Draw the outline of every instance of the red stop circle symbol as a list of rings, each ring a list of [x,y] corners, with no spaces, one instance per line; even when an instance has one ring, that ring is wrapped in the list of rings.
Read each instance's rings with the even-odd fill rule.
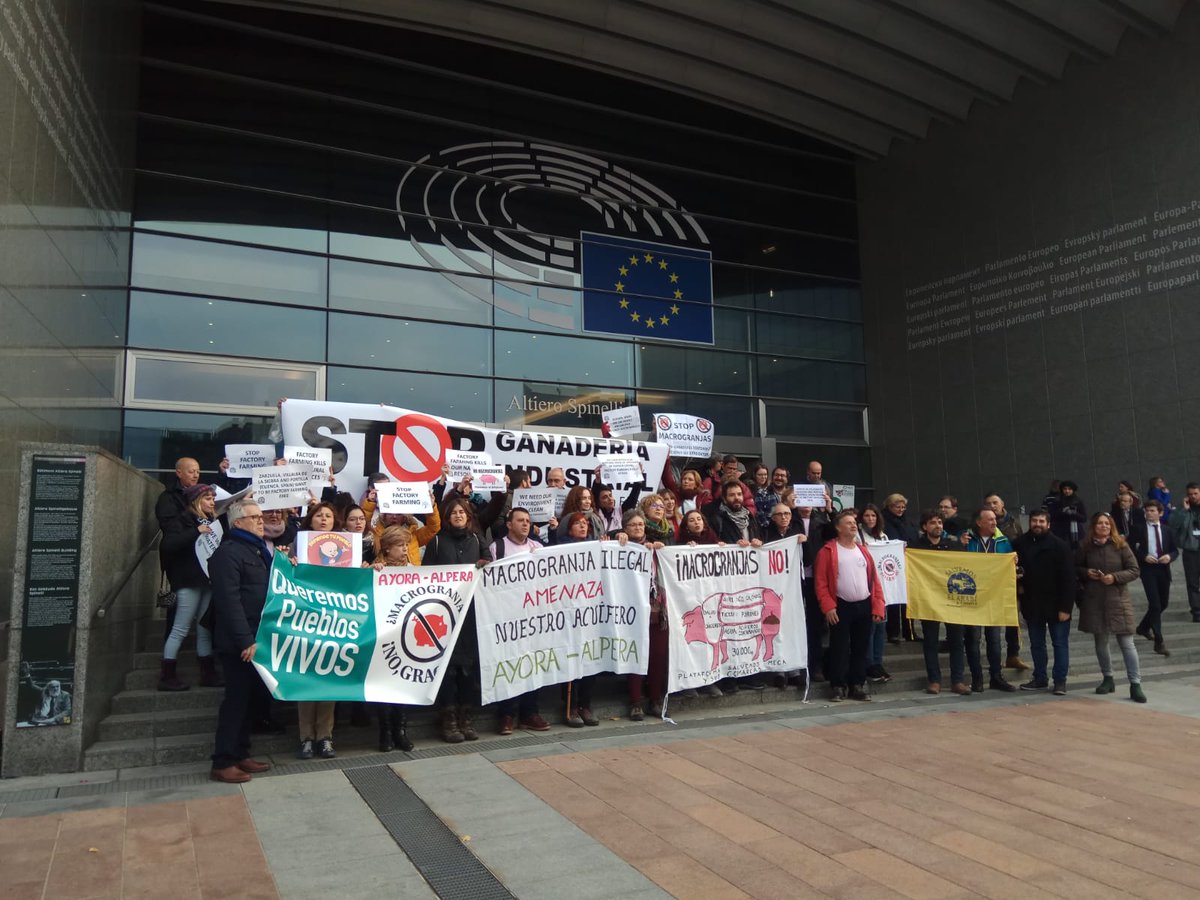
[[[399,417],[395,422],[395,435],[386,435],[381,438],[380,455],[384,466],[391,475],[400,481],[433,481],[441,476],[441,461],[444,457],[444,452],[451,447],[451,439],[444,425],[431,416],[415,413]]]

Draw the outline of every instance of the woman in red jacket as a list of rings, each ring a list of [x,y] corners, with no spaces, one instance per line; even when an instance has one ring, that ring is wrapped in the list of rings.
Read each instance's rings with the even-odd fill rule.
[[[884,621],[885,601],[872,558],[864,547],[858,543],[858,526],[854,510],[843,510],[834,517],[836,539],[825,544],[816,556],[814,579],[819,605],[830,627],[829,676],[832,689],[831,701],[838,702],[847,698],[864,701],[871,700],[865,689],[867,654],[873,624]]]

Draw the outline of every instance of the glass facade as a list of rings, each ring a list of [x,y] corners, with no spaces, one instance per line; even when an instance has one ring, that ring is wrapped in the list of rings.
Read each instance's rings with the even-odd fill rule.
[[[146,8],[138,167],[130,282],[124,451],[134,465],[168,469],[184,436],[215,449],[217,436],[264,431],[278,396],[394,404],[467,420],[519,426],[599,428],[601,408],[635,402],[644,410],[705,414],[742,454],[770,439],[814,454],[858,460],[859,486],[870,485],[863,412],[866,405],[853,162],[844,152],[756,120],[597,72],[438,37],[322,17],[182,2]],[[679,296],[679,316],[712,315],[714,340],[708,345],[671,342],[654,332],[620,335],[585,333],[583,256],[589,233],[654,243],[657,263],[667,273],[684,250],[711,252],[712,304]],[[639,296],[606,286],[612,303]]]

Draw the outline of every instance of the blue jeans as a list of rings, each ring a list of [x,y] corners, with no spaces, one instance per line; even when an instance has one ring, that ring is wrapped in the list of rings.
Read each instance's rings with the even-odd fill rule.
[[[1048,620],[1038,617],[1025,617],[1029,632],[1030,651],[1033,664],[1033,679],[1040,683],[1047,683],[1047,667],[1048,659],[1046,637],[1048,629],[1054,656],[1052,675],[1054,684],[1066,683],[1069,666],[1069,640],[1071,621]]]
[[[867,665],[882,667],[887,634],[887,626],[886,622],[873,623],[867,659]]]
[[[994,679],[1003,675],[1003,663],[1001,645],[1006,630],[1004,626],[983,626],[989,672],[989,677]]]
[[[213,654],[212,632],[197,621],[207,611],[211,598],[211,590],[207,588],[184,587],[177,589],[173,623],[164,645],[163,657],[167,660],[176,660],[181,646],[188,634],[193,622],[197,622],[197,656],[208,657]]]
[[[965,670],[969,658],[973,679],[982,678],[978,648],[978,634],[974,636],[974,653],[971,652],[971,645],[964,640],[967,626],[945,623],[949,653],[951,684],[965,683]],[[928,682],[941,684],[941,673],[938,654],[940,621],[922,620],[922,642]]]

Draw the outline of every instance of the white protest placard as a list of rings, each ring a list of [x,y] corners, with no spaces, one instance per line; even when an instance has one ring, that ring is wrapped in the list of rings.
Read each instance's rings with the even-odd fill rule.
[[[472,465],[470,472],[473,490],[495,493],[505,492],[507,488],[505,481],[505,469],[503,465]]]
[[[283,509],[306,506],[311,497],[309,490],[312,469],[307,465],[283,465],[255,469],[252,474],[253,479],[252,488],[255,501],[262,510]]]
[[[855,507],[855,486],[834,484],[832,487],[832,499],[834,510],[839,511]]]
[[[208,576],[210,558],[220,544],[224,533],[223,527],[219,519],[206,523],[210,530],[206,533],[200,533],[195,544],[195,551],[198,562],[205,575]]]
[[[298,563],[343,568],[356,568],[362,565],[362,533],[335,532],[299,531],[296,538],[295,553]]]
[[[636,483],[642,481],[641,460],[634,454],[612,454],[601,457],[601,479],[606,484],[612,485],[619,484]]]
[[[445,457],[446,463],[449,468],[449,478],[453,481],[459,481],[471,474],[472,467],[477,465],[488,466],[492,465],[493,461],[490,455],[484,452],[461,451],[455,450],[445,450]]]
[[[558,518],[561,517],[565,506],[566,499],[569,493],[569,489],[565,488],[550,488],[555,494],[555,500],[554,517]]]
[[[226,474],[231,478],[250,478],[254,469],[273,465],[275,457],[275,446],[270,444],[229,444],[224,447],[225,456],[229,461],[229,466]]]
[[[635,433],[642,431],[639,407],[635,405],[627,408],[602,411],[602,419],[609,427],[608,432],[610,436],[617,436]]]
[[[893,540],[865,547],[874,562],[883,592],[886,605],[895,605],[906,604],[908,599],[905,560],[906,542]]]
[[[310,467],[311,473],[309,489],[314,495],[319,497],[322,491],[329,483],[330,470],[332,466],[332,450],[328,448],[313,448],[305,446],[285,446],[284,453],[284,458],[289,465],[304,465]]]
[[[668,691],[700,687],[727,677],[741,677],[763,672],[784,672],[807,667],[807,643],[802,582],[802,559],[800,545],[792,538],[758,547],[715,546],[667,547],[656,551],[664,585],[669,644]]]
[[[432,511],[432,501],[428,485],[424,483],[404,482],[388,482],[376,484],[377,510],[383,514],[424,514]]]
[[[552,517],[557,517],[556,502],[561,489],[548,488],[523,488],[514,490],[512,506],[526,509],[529,513],[532,521],[538,523],[546,522]],[[562,494],[565,503],[565,490]]]
[[[795,506],[824,509],[826,505],[824,484],[801,483],[793,485],[794,497],[793,502]]]
[[[673,413],[655,415],[656,442],[669,446],[672,455],[684,458],[706,458],[712,456],[715,431],[712,421],[701,417]]]
[[[592,541],[549,548],[498,560],[479,570],[476,611],[482,703],[486,704],[596,673],[644,674],[647,667],[651,552],[638,545]]]

